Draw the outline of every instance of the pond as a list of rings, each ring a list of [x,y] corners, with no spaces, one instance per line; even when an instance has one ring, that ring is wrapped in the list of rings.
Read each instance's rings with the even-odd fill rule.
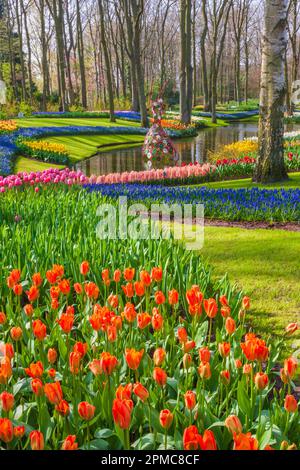
[[[178,164],[186,163],[186,164],[198,162],[202,163],[208,160],[209,152],[213,151],[227,144],[257,135],[257,123],[235,122],[226,127],[222,127],[211,129],[204,129],[199,132],[198,136],[194,138],[175,140],[174,143],[177,149],[179,156]],[[97,175],[101,175],[118,172],[119,173],[127,171],[140,171],[145,170],[145,162],[141,156],[141,146],[124,149],[116,149],[109,151],[102,152],[92,157],[77,164],[76,168],[82,170],[88,177],[92,174]],[[288,125],[286,130],[290,132],[300,128],[300,126]]]

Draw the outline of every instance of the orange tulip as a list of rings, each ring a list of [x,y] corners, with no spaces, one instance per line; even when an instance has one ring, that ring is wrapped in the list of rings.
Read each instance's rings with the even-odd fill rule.
[[[1,325],[5,324],[7,319],[5,313],[0,311],[0,325]]]
[[[183,360],[183,365],[184,369],[189,369],[192,363],[192,356],[190,354],[186,353],[185,355],[184,353]]]
[[[250,309],[250,298],[246,296],[245,296],[242,301],[242,306],[244,310],[246,310]]]
[[[95,406],[92,405],[87,402],[82,402],[78,404],[78,412],[81,418],[87,421],[89,421],[94,417],[95,411]]]
[[[133,388],[133,392],[137,397],[141,399],[142,402],[144,402],[148,399],[149,395],[149,393],[147,389],[140,383],[136,383]]]
[[[44,393],[44,388],[43,383],[40,378],[33,378],[31,382],[31,388],[33,392],[36,396],[42,396]]]
[[[201,435],[199,440],[200,446],[200,448],[205,451],[213,451],[217,450],[217,445],[214,434],[212,431],[208,430],[206,430],[203,435],[203,438]]]
[[[18,439],[20,439],[24,436],[25,432],[25,426],[19,425],[20,426],[15,426],[13,431],[14,433],[14,437]]]
[[[199,368],[198,367],[198,372],[201,378],[204,379],[209,380],[211,377],[211,373],[210,364],[207,362],[201,362]]]
[[[219,354],[224,358],[229,356],[231,348],[230,343],[223,342],[225,343],[219,343],[218,346]]]
[[[298,404],[294,396],[292,395],[287,395],[285,398],[284,407],[288,413],[295,413],[298,409]]]
[[[54,364],[56,362],[57,358],[57,351],[53,348],[49,348],[47,355],[48,362],[51,364]]]
[[[133,404],[132,400],[121,400],[116,398],[113,402],[112,411],[114,422],[122,429],[128,429],[130,425],[131,419],[131,415],[133,408]]]
[[[132,298],[134,295],[133,285],[132,283],[128,283],[124,286],[125,285],[122,285],[122,289],[124,293],[127,298]]]
[[[132,388],[133,388],[132,384],[130,383],[124,386],[120,384],[116,391],[116,398],[121,399],[119,400],[131,399]]]
[[[183,345],[183,349],[185,353],[188,353],[194,349],[196,345],[195,341],[188,341]]]
[[[40,287],[43,281],[43,277],[42,279],[40,272],[33,274],[32,279],[33,283],[36,287]]]
[[[252,434],[250,433],[245,434],[239,433],[241,434],[234,433],[233,436],[234,441],[234,445],[233,450],[240,451],[253,451],[258,450],[259,446],[258,445],[258,441],[250,435]]]
[[[20,284],[15,284],[13,288],[13,291],[16,296],[21,296],[23,291],[22,285]]]
[[[231,313],[231,308],[228,306],[223,306],[220,311],[223,318],[227,318],[230,317]]]
[[[119,281],[120,283],[121,276],[122,274],[120,270],[118,269],[114,271],[114,275],[113,276],[114,282],[118,283]]]
[[[159,417],[160,423],[163,429],[168,429],[171,427],[173,420],[173,414],[167,409],[160,411],[160,415]]]
[[[58,405],[60,402],[63,398],[63,394],[60,382],[56,381],[58,382],[52,383],[47,383],[44,387],[44,392],[50,402],[50,403]]]
[[[160,267],[153,267],[151,273],[151,277],[153,281],[160,282],[162,280],[163,272],[162,268]]]
[[[66,279],[64,279],[60,281],[58,285],[59,289],[62,294],[67,295],[70,293],[70,282]]]
[[[33,333],[36,338],[40,341],[44,340],[47,335],[47,329],[45,324],[39,319],[38,319],[33,322]]]
[[[293,357],[290,357],[284,361],[284,371],[287,377],[291,380],[295,375],[297,370],[298,364],[297,360]]]
[[[189,451],[198,450],[200,446],[200,437],[199,432],[196,426],[195,427],[194,425],[189,427],[184,430],[183,438],[183,442],[184,450],[185,450]]]
[[[153,357],[153,361],[155,366],[160,367],[164,361],[166,356],[166,353],[164,349],[162,348],[157,348],[154,352]]]
[[[154,331],[158,331],[162,329],[164,321],[162,315],[159,313],[154,313],[152,317],[152,326],[154,330]]]
[[[151,277],[148,271],[144,270],[140,272],[140,279],[143,284],[147,287],[149,287],[151,284]]]
[[[86,284],[85,283],[84,288],[85,292],[87,296],[91,299],[97,300],[99,296],[99,290],[98,286],[94,283],[92,282],[90,282]]]
[[[78,353],[80,354],[82,358],[85,356],[88,350],[88,346],[87,343],[78,342],[77,341],[73,347],[73,352]]]
[[[134,277],[135,273],[135,269],[133,268],[126,268],[124,271],[124,277],[126,281],[132,281]]]
[[[10,333],[11,337],[14,341],[18,341],[22,338],[23,332],[21,327],[12,327]]]
[[[109,285],[110,281],[110,276],[109,269],[105,268],[107,269],[102,270],[101,276],[103,281],[106,285]]]
[[[242,361],[240,359],[236,359],[235,362],[235,366],[238,370],[239,369],[242,367]]]
[[[101,361],[99,360],[94,359],[89,365],[89,367],[92,372],[95,376],[103,374],[102,373]]]
[[[178,341],[179,339],[180,343],[184,343],[187,342],[188,337],[186,329],[184,327],[180,327],[179,329],[178,327],[177,333]]]
[[[173,289],[168,293],[168,301],[170,305],[174,305],[178,304],[179,298],[179,294],[177,290]]]
[[[29,436],[30,437],[31,449],[35,451],[39,451],[44,450],[44,437],[42,432],[38,431],[32,431]]]
[[[230,317],[227,317],[225,323],[225,328],[228,334],[231,335],[236,331],[236,325],[235,320]]]
[[[5,391],[0,394],[0,400],[2,408],[5,412],[8,412],[13,408],[14,404],[14,395],[6,391]]]
[[[203,362],[210,362],[210,359],[211,355],[209,349],[207,347],[203,347],[199,349],[199,353],[200,361]]]
[[[227,417],[225,421],[225,425],[229,432],[233,435],[234,433],[239,434],[243,433],[242,432],[242,425],[239,419],[236,415],[231,415]]]
[[[252,365],[250,364],[245,364],[243,367],[243,374],[248,375],[250,375],[252,370]]]
[[[43,365],[40,360],[35,363],[31,363],[29,367],[30,368],[25,368],[25,373],[32,378],[41,378],[43,374],[44,370]]]
[[[79,373],[81,366],[82,356],[80,353],[76,352],[71,352],[69,356],[69,364],[70,372],[74,375],[80,374]]]
[[[69,405],[66,400],[61,400],[55,407],[55,409],[60,415],[64,417],[69,415],[70,411],[70,409]]]
[[[139,366],[141,361],[144,354],[144,349],[137,351],[134,349],[126,349],[125,352],[125,357],[128,367],[133,370],[137,370]]]
[[[125,306],[123,314],[122,312],[122,316],[124,316],[127,321],[131,323],[134,322],[135,319],[137,315],[134,305],[130,303],[127,303]]]
[[[90,269],[89,263],[87,261],[83,261],[80,266],[80,273],[84,276],[86,276],[88,273]]]
[[[38,299],[40,294],[39,291],[39,290],[36,285],[32,285],[28,291],[26,291],[26,294],[28,298],[29,302],[33,302]]]
[[[116,357],[112,355],[108,352],[102,352],[100,358],[100,366],[102,371],[105,375],[110,376],[114,371],[118,364],[118,361]]]
[[[10,359],[8,356],[6,356],[3,358],[0,357],[0,384],[5,384],[9,381],[8,380],[12,375],[12,369]]]
[[[152,317],[147,313],[142,313],[137,315],[137,320],[138,328],[143,329],[144,329],[151,323]]]
[[[64,333],[68,334],[69,333],[70,333],[73,327],[74,323],[74,315],[65,313],[61,315],[61,317],[57,320],[56,320],[57,322],[60,326]]]
[[[108,302],[111,307],[115,309],[117,309],[117,308],[119,304],[119,300],[117,295],[115,295],[111,294],[108,298]]]
[[[76,435],[68,435],[64,440],[62,445],[61,450],[69,451],[73,451],[78,449],[78,444],[76,441]]]
[[[269,382],[268,375],[261,372],[259,372],[255,375],[254,379],[255,385],[258,390],[264,390],[267,386]]]
[[[28,304],[24,306],[24,311],[27,317],[32,317],[34,310],[32,305],[30,304]]]
[[[195,408],[196,404],[196,394],[192,391],[187,391],[184,396],[185,404],[185,405],[188,410],[192,410]]]
[[[286,328],[286,332],[288,336],[290,336],[299,329],[299,325],[296,323],[293,323],[289,324]]]
[[[155,294],[155,301],[157,305],[161,305],[165,303],[166,299],[165,296],[162,291],[157,291]]]
[[[73,285],[75,292],[79,295],[81,295],[83,291],[82,285],[79,283],[74,283],[74,287]]]
[[[219,299],[220,302],[222,306],[226,306],[228,307],[229,305],[228,300],[226,296],[227,295],[221,295]]]
[[[114,326],[108,326],[107,329],[107,337],[109,342],[113,342],[116,341],[117,337],[117,328]]]
[[[203,301],[204,308],[206,313],[208,317],[212,319],[216,317],[218,312],[218,308],[216,300],[212,298]]]
[[[162,369],[158,367],[156,367],[153,372],[153,377],[155,381],[159,386],[163,386],[166,384],[167,380],[167,376],[166,372]]]
[[[11,421],[9,419],[5,418],[0,418],[0,440],[1,440],[6,443],[8,443],[12,441],[14,436],[13,431],[13,425]]]

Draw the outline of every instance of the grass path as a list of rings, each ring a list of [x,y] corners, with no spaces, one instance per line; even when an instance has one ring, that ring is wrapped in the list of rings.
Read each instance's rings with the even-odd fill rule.
[[[286,325],[290,322],[300,321],[300,234],[293,232],[285,232],[278,230],[252,230],[218,227],[205,227],[205,243],[200,255],[210,262],[214,269],[214,274],[218,279],[227,272],[232,283],[236,283],[238,287],[243,289],[252,299],[251,320],[261,333],[268,334],[281,334]],[[297,340],[299,346],[300,332],[292,338]]]

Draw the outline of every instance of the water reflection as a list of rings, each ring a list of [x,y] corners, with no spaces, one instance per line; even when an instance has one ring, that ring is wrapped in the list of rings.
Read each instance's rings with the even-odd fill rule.
[[[196,138],[174,141],[179,155],[179,159],[178,164],[187,163],[202,163],[208,160],[209,156],[209,152],[216,150],[224,145],[257,135],[257,123],[234,123],[229,126],[212,129],[205,129],[199,132]],[[114,150],[101,153],[76,165],[76,168],[81,170],[89,177],[91,174],[100,175],[118,172],[119,173],[127,171],[139,171],[145,169],[145,162],[142,158],[141,153],[141,146],[126,149]],[[295,130],[295,126],[289,124],[286,130],[289,131]],[[156,163],[155,168],[165,167],[164,163]]]

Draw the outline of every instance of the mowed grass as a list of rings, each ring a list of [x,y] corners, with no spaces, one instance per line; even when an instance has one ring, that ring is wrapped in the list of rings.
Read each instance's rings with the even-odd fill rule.
[[[76,135],[72,136],[63,136],[41,139],[43,140],[52,143],[64,144],[72,160],[77,161],[87,158],[102,150],[108,149],[121,148],[136,145],[141,145],[144,141],[144,136],[136,135]]]
[[[113,127],[140,127],[140,124],[137,122],[121,120],[117,120],[112,124],[108,118],[43,118],[33,118],[25,118],[15,119],[20,127],[51,127],[74,126],[89,126],[96,127],[94,126]]]
[[[213,266],[215,279],[220,279],[227,271],[231,283],[236,285],[251,297],[251,313],[248,318],[256,329],[264,335],[282,335],[284,329],[289,322],[300,322],[300,316],[300,233],[277,230],[265,230],[261,229],[251,230],[235,228],[213,227],[205,227],[205,242],[201,254]],[[299,331],[291,340],[290,345],[300,348],[300,336]]]
[[[254,188],[270,189],[279,188],[296,188],[300,187],[300,172],[289,173],[289,179],[285,181],[278,183],[263,184],[253,183],[250,178],[246,179],[231,180],[225,181],[207,183],[196,185],[189,186],[195,188],[198,187],[207,187],[213,189],[236,189],[245,188],[249,189]]]

